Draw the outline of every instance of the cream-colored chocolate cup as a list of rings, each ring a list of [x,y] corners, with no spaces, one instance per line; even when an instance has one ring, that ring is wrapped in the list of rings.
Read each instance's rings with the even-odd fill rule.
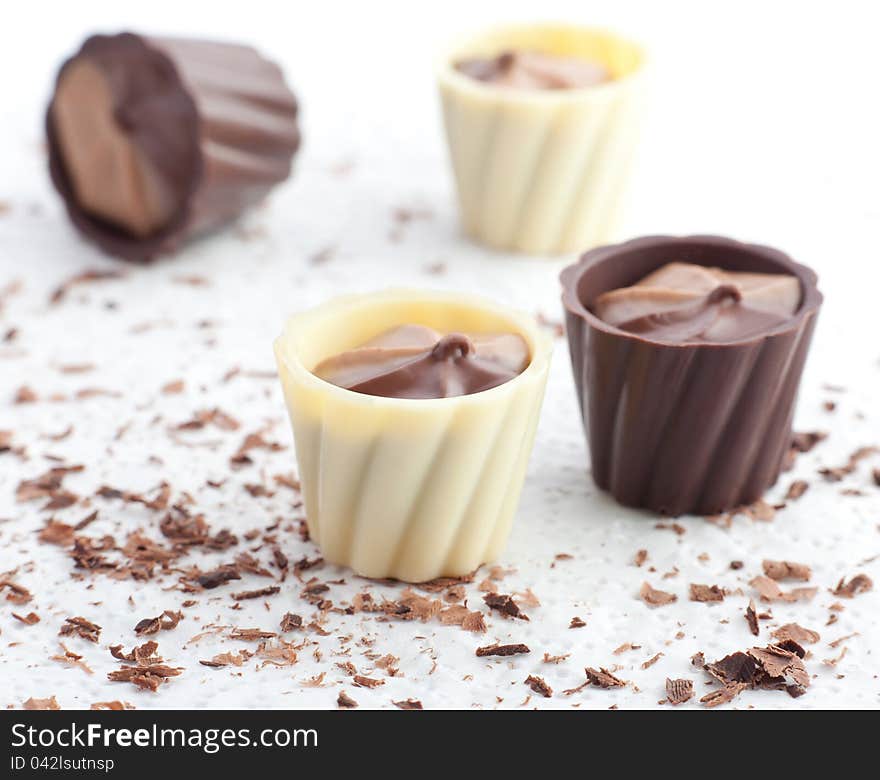
[[[530,317],[480,298],[453,293],[392,290],[373,294],[343,297],[290,318],[274,345],[279,372],[292,425],[310,535],[328,561],[349,567],[363,576],[419,582],[439,577],[464,575],[499,556],[508,535],[521,490],[545,388],[551,350],[550,340]],[[360,394],[328,383],[310,372],[321,360],[357,346],[391,328],[406,323],[422,324],[442,332],[512,332],[523,336],[532,354],[528,367],[512,380],[484,392],[443,399],[397,399]]]
[[[584,250],[614,239],[641,123],[645,54],[640,46],[608,32],[584,27],[551,24],[505,27],[474,38],[456,46],[442,58],[438,74],[446,133],[464,229],[473,239],[495,248],[534,254],[561,254]],[[468,77],[454,68],[456,63],[470,58],[491,57],[508,50],[535,50],[554,55],[584,58],[605,64],[613,78],[608,82],[587,88],[544,90],[503,88]]]

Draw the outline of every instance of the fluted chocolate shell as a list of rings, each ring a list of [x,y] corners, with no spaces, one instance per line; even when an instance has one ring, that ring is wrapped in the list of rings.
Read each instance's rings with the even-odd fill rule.
[[[673,516],[687,513],[713,514],[756,501],[777,479],[790,442],[793,413],[801,376],[822,299],[814,272],[775,249],[712,236],[660,237],[643,238],[590,251],[562,272],[563,299],[574,378],[591,456],[593,478],[599,487],[610,492],[622,504]],[[651,340],[607,324],[589,310],[595,298],[604,292],[631,285],[672,260],[719,267],[727,270],[793,274],[801,282],[801,303],[791,319],[758,336],[724,343],[676,343]]]
[[[50,175],[76,227],[109,254],[129,261],[146,262],[161,254],[175,252],[185,241],[218,228],[262,200],[271,189],[289,176],[292,159],[300,143],[296,99],[286,84],[281,69],[248,46],[198,40],[148,37],[130,33],[90,36],[78,52],[61,66],[46,117]],[[58,87],[68,67],[86,60],[105,76],[113,106],[112,119],[153,170],[174,204],[173,213],[157,230],[139,236],[83,208],[78,201],[53,116]]]

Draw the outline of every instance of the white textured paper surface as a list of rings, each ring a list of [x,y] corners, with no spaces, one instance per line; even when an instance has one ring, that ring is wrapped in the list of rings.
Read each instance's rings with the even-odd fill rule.
[[[341,293],[403,284],[475,291],[559,320],[557,273],[566,260],[523,259],[480,250],[459,237],[428,55],[447,36],[504,15],[528,18],[527,4],[485,3],[458,17],[454,3],[426,12],[400,4],[376,4],[406,37],[378,30],[377,10],[337,3],[275,19],[272,11],[189,20],[163,4],[136,20],[110,5],[84,3],[37,37],[37,9],[2,46],[10,113],[0,130],[0,202],[0,285],[22,281],[0,312],[0,334],[17,327],[16,340],[0,345],[0,430],[13,430],[29,459],[0,453],[0,569],[34,593],[29,605],[0,601],[0,705],[19,707],[29,697],[55,696],[65,709],[118,698],[139,707],[333,707],[343,689],[365,709],[415,697],[427,707],[653,707],[664,696],[665,677],[691,677],[698,697],[712,689],[688,659],[699,650],[710,660],[769,641],[772,627],[794,621],[822,634],[806,662],[813,685],[796,703],[783,692],[744,692],[737,707],[878,707],[880,696],[874,648],[880,646],[880,588],[846,601],[836,624],[826,626],[836,580],[864,572],[880,584],[880,490],[870,478],[880,459],[867,460],[842,483],[823,482],[816,469],[844,464],[853,449],[880,442],[880,347],[877,340],[878,119],[859,86],[877,66],[864,19],[839,17],[840,49],[815,59],[828,20],[799,13],[799,36],[786,36],[787,16],[740,6],[728,20],[686,2],[654,10],[646,3],[618,3],[595,18],[650,40],[656,57],[654,108],[638,166],[627,234],[717,232],[779,246],[818,271],[826,299],[802,390],[796,428],[831,432],[767,498],[778,501],[793,478],[809,479],[809,492],[766,524],[739,517],[725,530],[696,517],[679,519],[686,533],[656,528],[657,518],[618,507],[590,484],[565,343],[558,340],[544,410],[517,520],[501,564],[515,570],[497,584],[502,593],[533,589],[542,606],[525,608],[529,623],[489,614],[475,585],[468,586],[470,608],[487,611],[485,635],[428,622],[377,622],[374,616],[330,615],[325,636],[295,631],[284,638],[307,642],[292,667],[208,669],[197,661],[255,645],[212,634],[183,648],[209,624],[276,630],[283,613],[313,614],[292,575],[275,596],[234,606],[229,593],[272,584],[254,575],[198,596],[177,629],[154,636],[166,661],[185,670],[154,694],[105,679],[118,665],[106,648],[137,643],[132,626],[191,597],[167,588],[175,577],[140,584],[97,575],[71,580],[72,563],[60,548],[36,542],[44,502],[14,503],[15,487],[50,468],[49,454],[87,467],[64,484],[85,497],[104,484],[138,492],[167,478],[177,495],[188,490],[215,531],[227,527],[241,534],[299,516],[288,490],[254,499],[242,487],[295,466],[278,381],[246,375],[274,369],[270,344],[288,313]],[[43,169],[39,113],[56,62],[87,30],[127,27],[250,39],[283,62],[303,105],[305,142],[293,179],[238,228],[150,268],[122,267],[83,244],[68,226]],[[742,616],[764,557],[810,563],[819,593],[809,604],[775,604],[755,640]],[[111,533],[121,542],[138,527],[158,540],[158,515],[138,506],[94,498],[91,506],[56,511],[57,519],[75,523],[96,507],[101,516],[86,533]],[[104,627],[98,644],[63,637],[95,673],[53,662],[64,617],[84,615]],[[174,444],[166,429],[214,406],[237,417],[241,430],[189,432],[187,440],[219,443],[195,448]],[[323,581],[339,580],[326,595],[339,605],[364,588],[393,599],[401,592],[328,567],[312,572]],[[253,451],[254,465],[230,475],[228,460],[244,436],[268,423],[283,452]],[[121,392],[120,397],[13,405],[13,394],[24,384],[47,396],[97,387]],[[73,288],[62,304],[48,305],[57,284],[86,269],[123,268],[126,279]],[[584,681],[583,668],[617,665],[627,688],[561,694]],[[477,659],[474,648],[494,642],[526,642],[532,654],[506,659]],[[741,589],[716,606],[688,601],[689,582]],[[643,580],[680,597],[673,605],[650,609],[636,597]],[[356,688],[336,663],[348,661],[386,684],[374,689]],[[317,552],[292,534],[279,532],[280,545],[292,561]],[[400,676],[374,671],[366,652],[399,656]],[[259,543],[244,543],[226,553],[181,559],[207,568]],[[532,694],[523,682],[530,673],[543,677],[555,692],[549,700]],[[94,362],[92,373],[63,374],[58,366]],[[565,18],[577,6],[556,2],[546,15]],[[163,384],[184,378],[184,394],[162,395]],[[10,614],[38,612],[41,623],[26,627]],[[542,663],[543,653],[571,655],[557,665]],[[72,423],[75,431],[61,442],[47,439]],[[631,564],[638,548],[650,553],[642,569]],[[204,287],[180,283],[193,275],[210,280]],[[739,61],[743,39],[750,41],[748,62]],[[394,220],[396,208],[411,211],[410,221]],[[686,27],[671,23],[677,12],[692,20]],[[303,686],[324,671],[324,687]],[[640,666],[658,652],[664,655],[649,669]],[[626,641],[640,649],[612,655]],[[229,478],[218,492],[204,482]],[[822,664],[846,649],[836,668]],[[587,626],[567,628],[576,614]],[[243,374],[221,381],[237,365]]]

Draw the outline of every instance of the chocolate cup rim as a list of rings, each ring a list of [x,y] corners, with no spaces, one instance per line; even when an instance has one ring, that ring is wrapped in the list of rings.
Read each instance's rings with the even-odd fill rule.
[[[490,99],[502,105],[519,104],[536,104],[565,105],[586,100],[607,100],[629,85],[643,80],[651,61],[650,51],[640,40],[618,32],[612,28],[599,25],[554,23],[535,23],[521,22],[484,27],[447,43],[436,60],[435,77],[440,85],[459,89],[464,92]],[[598,34],[637,49],[640,59],[638,66],[631,72],[596,85],[549,90],[539,90],[517,87],[500,89],[496,86],[465,75],[455,68],[456,62],[473,44],[495,34],[522,30],[566,30]]]
[[[719,349],[754,345],[768,338],[800,329],[805,321],[817,312],[824,299],[818,288],[818,275],[810,268],[795,261],[786,253],[766,245],[743,242],[723,236],[697,234],[685,236],[655,235],[641,237],[615,244],[604,245],[585,252],[577,262],[563,269],[559,277],[563,288],[562,301],[566,311],[578,317],[592,328],[608,335],[633,342],[667,348],[691,349],[696,348]],[[605,262],[621,262],[621,255],[638,249],[659,247],[686,248],[695,245],[709,247],[714,250],[735,249],[741,252],[747,252],[781,267],[800,281],[802,297],[798,310],[789,319],[773,328],[744,338],[718,342],[679,341],[651,338],[623,330],[602,320],[585,305],[578,293],[578,288],[584,275]]]
[[[478,294],[469,294],[423,288],[390,287],[367,292],[334,296],[317,305],[288,316],[283,323],[281,332],[273,341],[276,358],[298,381],[349,404],[371,407],[420,409],[428,410],[460,404],[493,403],[515,391],[525,383],[546,380],[553,352],[552,340],[540,327],[533,316],[519,309]],[[489,312],[510,319],[519,335],[524,336],[531,349],[530,363],[518,374],[507,381],[486,390],[441,398],[399,398],[361,393],[334,384],[320,377],[307,367],[296,352],[287,348],[293,329],[298,322],[338,308],[373,302],[378,305],[401,297],[431,303],[463,303],[473,309]]]
[[[172,58],[150,44],[148,37],[128,31],[107,35],[90,35],[81,45],[79,49],[62,63],[54,80],[52,94],[45,112],[45,125],[49,169],[52,182],[62,198],[71,221],[85,236],[111,255],[127,261],[146,263],[156,258],[174,237],[184,233],[191,218],[193,201],[203,181],[205,170],[203,154],[200,145],[200,129],[201,119],[195,102]],[[59,148],[52,117],[54,99],[63,73],[75,60],[83,55],[91,42],[103,38],[124,38],[139,44],[148,55],[172,73],[180,92],[190,104],[195,119],[190,130],[190,142],[195,152],[193,160],[195,168],[187,189],[182,195],[180,210],[169,223],[151,235],[141,238],[127,234],[124,230],[83,210],[78,204]]]

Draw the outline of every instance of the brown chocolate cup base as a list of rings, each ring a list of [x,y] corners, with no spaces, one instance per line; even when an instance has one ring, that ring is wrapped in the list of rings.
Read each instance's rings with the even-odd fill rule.
[[[814,272],[774,249],[711,236],[648,237],[592,250],[562,273],[563,298],[574,377],[591,456],[593,477],[598,487],[611,493],[619,503],[667,515],[714,514],[756,501],[777,479],[790,442],[792,419],[799,383],[822,298]],[[759,336],[725,343],[698,344],[655,341],[617,329],[594,316],[589,306],[603,292],[630,285],[672,260],[739,271],[794,274],[801,283],[802,300],[793,318]]]

